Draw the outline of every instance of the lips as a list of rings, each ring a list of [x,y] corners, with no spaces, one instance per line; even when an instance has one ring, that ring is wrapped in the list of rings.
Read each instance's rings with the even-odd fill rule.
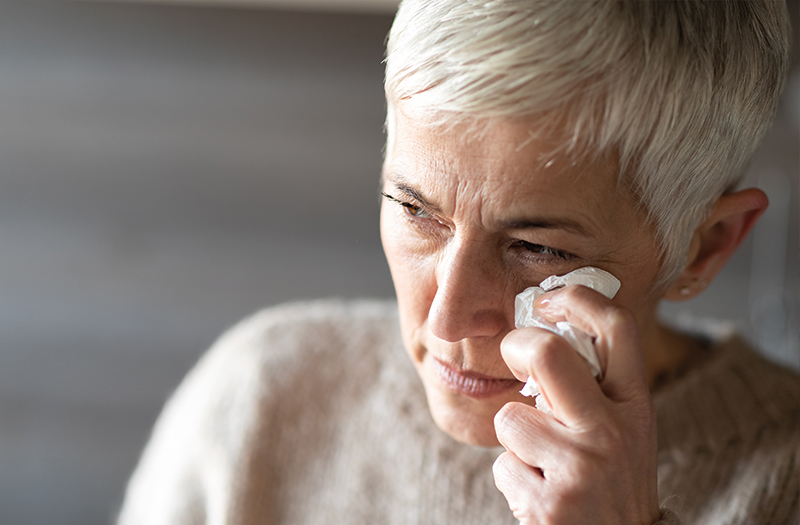
[[[459,370],[454,367],[435,358],[431,358],[433,368],[445,386],[461,394],[478,399],[498,395],[512,389],[517,389],[521,388],[522,383],[514,379],[497,378],[470,371]]]

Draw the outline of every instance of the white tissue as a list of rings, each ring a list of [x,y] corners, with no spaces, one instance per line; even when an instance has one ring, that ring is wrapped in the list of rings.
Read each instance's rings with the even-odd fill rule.
[[[515,322],[516,328],[537,327],[549,330],[565,338],[570,344],[588,363],[595,378],[601,378],[603,373],[592,339],[589,335],[577,329],[568,322],[551,323],[539,316],[533,304],[536,299],[545,293],[566,286],[580,284],[597,291],[611,300],[620,288],[620,282],[613,275],[600,269],[592,267],[584,267],[562,276],[551,276],[541,282],[539,286],[528,288],[515,297]],[[537,384],[533,378],[529,377],[521,392],[524,396],[537,396],[540,392]],[[545,401],[541,396],[536,398],[537,408],[551,412]]]

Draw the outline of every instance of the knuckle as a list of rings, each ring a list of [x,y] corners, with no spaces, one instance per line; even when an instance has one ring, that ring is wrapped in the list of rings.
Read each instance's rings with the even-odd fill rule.
[[[530,491],[524,480],[519,477],[514,466],[516,459],[510,452],[504,452],[494,462],[492,468],[495,484],[498,490],[504,495],[513,514],[521,523],[533,523],[537,506],[534,495]]]
[[[499,439],[504,446],[514,441],[513,436],[521,432],[527,421],[526,412],[530,407],[521,403],[513,402],[509,402],[502,407],[494,416],[494,421],[495,431]]]
[[[513,458],[509,452],[504,452],[495,460],[492,466],[492,470],[497,487],[502,491],[503,489],[500,485],[505,486],[505,481],[510,475],[512,471],[510,463]]]
[[[515,473],[513,463],[515,460],[514,456],[508,452],[503,452],[495,461],[492,466],[492,471],[494,479],[495,485],[500,492],[504,494],[509,501],[518,499],[522,482]]]
[[[623,432],[616,425],[606,424],[601,424],[593,429],[592,436],[593,449],[609,452],[614,452],[626,449],[626,441]]]
[[[511,504],[510,502],[509,507],[513,515],[521,524],[534,523],[535,515],[532,506],[525,504],[517,503]]]
[[[545,332],[540,335],[539,339],[533,349],[529,354],[529,364],[533,370],[546,370],[553,366],[559,352],[563,351],[563,347],[566,343],[563,338],[556,334],[549,332]]]
[[[507,403],[507,404],[500,408],[500,410],[495,414],[494,419],[494,424],[496,432],[500,434],[505,432],[509,426],[509,419],[514,416],[512,415],[514,407],[510,407],[511,403]]]

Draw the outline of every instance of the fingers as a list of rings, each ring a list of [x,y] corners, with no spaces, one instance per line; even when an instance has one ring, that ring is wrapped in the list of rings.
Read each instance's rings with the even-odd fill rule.
[[[540,470],[525,463],[510,452],[504,452],[497,459],[493,465],[493,474],[496,487],[504,495],[515,518],[524,524],[535,522],[536,510],[539,506],[537,503],[545,492],[544,479]]]
[[[547,296],[548,300],[538,306],[541,315],[554,322],[565,320],[579,329],[596,338],[594,344],[605,370],[603,389],[612,398],[619,400],[648,391],[644,369],[643,351],[639,343],[636,321],[632,313],[611,303],[611,301],[595,291],[583,286],[578,285],[564,288]]]
[[[499,441],[502,446],[513,453],[526,464],[534,466],[546,471],[563,463],[567,460],[567,451],[564,446],[567,441],[565,434],[565,428],[550,416],[526,404],[510,402],[506,404],[496,415],[494,419],[495,430]]]
[[[572,286],[546,295],[547,305],[536,304],[543,317],[552,322],[566,321],[593,337],[601,362],[605,364],[605,377],[599,385],[593,376],[589,366],[564,338],[545,329],[529,328],[511,331],[501,342],[501,355],[513,373],[520,381],[532,376],[553,409],[551,416],[522,403],[508,403],[494,416],[497,438],[507,451],[496,460],[493,469],[496,485],[506,498],[514,515],[524,525],[540,523],[650,523],[657,510],[656,437],[655,416],[644,373],[644,357],[634,315],[616,306],[599,293],[581,286]]]
[[[590,415],[596,414],[602,410],[604,397],[586,362],[563,338],[547,330],[536,328],[525,328],[510,332],[501,343],[501,354],[506,363],[517,378],[524,381],[530,375],[537,381],[556,419],[569,427]]]

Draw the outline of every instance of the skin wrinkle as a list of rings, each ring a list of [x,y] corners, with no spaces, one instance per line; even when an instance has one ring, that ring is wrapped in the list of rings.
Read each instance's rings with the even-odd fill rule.
[[[457,186],[447,200],[451,202],[457,202],[455,210],[443,210],[438,204],[425,197],[425,193],[415,189],[409,190],[407,180],[401,173],[402,169],[392,170],[385,179],[403,191],[410,194],[435,213],[449,215],[460,213],[470,210],[475,210],[477,214],[475,222],[490,230],[501,228],[504,224],[486,223],[482,218],[483,200],[478,200],[471,202],[463,202],[470,200],[459,196],[472,189],[469,182],[459,181]],[[579,230],[587,235],[597,232],[597,225],[604,227],[613,228],[617,226],[608,216],[603,216],[602,221],[579,210],[575,214],[583,221],[578,221],[567,219],[520,219],[519,222],[548,223],[556,226],[564,223],[571,226],[572,230]],[[496,190],[502,190],[505,186],[503,175],[490,175],[483,186],[491,187],[493,182]],[[587,254],[588,257],[601,262],[605,260],[600,246],[595,246],[596,253]],[[589,200],[590,207],[595,209],[602,208],[599,197],[592,196]],[[431,153],[416,147],[416,154],[430,155]],[[431,178],[438,180],[443,174],[435,172]],[[482,199],[481,192],[476,192],[475,199]],[[409,172],[419,172],[422,170],[405,168]],[[485,200],[492,200],[493,195],[489,194]],[[480,174],[480,169],[474,171]],[[436,192],[435,185],[432,192]],[[502,222],[514,222],[512,220]]]
[[[594,157],[586,154],[570,157],[570,162],[565,162],[553,153],[561,148],[563,134],[553,125],[561,120],[551,116],[544,121],[547,125],[539,127],[549,131],[549,141],[540,129],[537,133],[528,128],[525,140],[515,139],[518,145],[515,149],[517,153],[525,149],[535,140],[540,151],[534,155],[539,161],[535,168],[542,171],[553,170],[552,176],[560,176],[559,170],[572,170],[574,175],[573,186],[577,189],[585,177],[591,177],[595,174],[592,168],[596,163],[609,162],[618,173],[618,155]],[[482,141],[490,134],[493,124],[508,122],[531,126],[530,122],[532,118],[535,126],[543,120],[543,116],[537,115],[530,118],[518,117],[509,119],[491,118],[482,120],[471,118],[459,130],[459,145],[469,144],[469,140]],[[427,114],[424,110],[412,106],[408,110],[410,103],[394,104],[397,114],[402,118],[417,118]],[[623,198],[635,197],[635,193],[624,181],[622,175],[617,175],[614,197]],[[459,125],[451,123],[440,124],[435,118],[423,124],[443,133],[456,130]],[[494,182],[502,187],[509,173],[489,170],[486,182]],[[485,151],[480,153],[473,149],[468,149],[461,154],[462,158],[481,161],[488,156]],[[643,214],[642,230],[653,228],[637,197],[637,212]],[[430,158],[422,144],[412,144],[416,157]],[[590,257],[601,263],[606,261],[598,246],[598,251]],[[592,194],[589,198],[594,207],[602,210],[602,206],[597,206],[600,197]],[[442,144],[435,138],[431,150],[437,150]],[[436,180],[445,175],[447,171],[434,171]],[[586,224],[592,224],[597,221],[596,217],[585,218]],[[403,181],[401,170],[391,176]],[[411,168],[402,161],[400,165],[405,169]],[[584,164],[577,164],[577,159],[583,159]],[[546,158],[548,162],[542,162]]]
[[[461,398],[441,386],[437,373],[430,363],[434,357],[459,370],[468,370],[500,379],[513,377],[499,352],[499,342],[513,327],[513,301],[515,294],[547,277],[591,264],[624,278],[619,299],[635,312],[644,340],[660,338],[660,328],[654,318],[656,301],[646,295],[658,271],[660,262],[652,230],[630,193],[619,184],[615,161],[576,163],[562,157],[541,172],[532,167],[544,151],[552,150],[552,141],[532,140],[519,152],[516,146],[530,138],[530,122],[519,119],[486,123],[479,139],[455,126],[439,128],[414,121],[398,102],[395,143],[384,167],[384,192],[403,201],[412,193],[411,205],[425,205],[435,219],[417,219],[398,203],[384,200],[381,214],[383,242],[397,290],[404,343],[426,387],[430,409],[438,425],[458,440],[484,445],[497,444],[492,418],[507,401],[532,402],[514,392],[486,399]],[[575,259],[561,260],[552,255],[534,255],[516,243],[520,239],[575,254]],[[501,227],[521,218],[548,223],[554,227],[507,230]],[[559,217],[572,222],[582,228],[559,228]],[[532,265],[528,260],[549,260]],[[581,229],[589,235],[579,235],[576,230]],[[660,344],[650,345],[656,351]]]

